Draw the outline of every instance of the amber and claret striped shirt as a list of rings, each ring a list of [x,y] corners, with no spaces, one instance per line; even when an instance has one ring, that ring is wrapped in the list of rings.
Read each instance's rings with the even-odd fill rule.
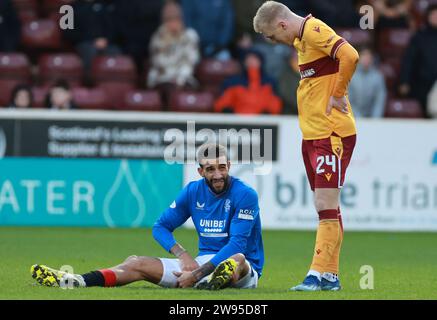
[[[355,120],[347,95],[347,87],[355,71],[359,56],[357,52],[347,41],[336,34],[334,30],[320,20],[308,15],[302,24],[299,33],[293,44],[298,53],[298,60],[301,76],[301,80],[297,92],[299,123],[305,140],[312,140],[328,138],[334,133],[341,137],[346,137],[356,134]],[[331,115],[325,115],[330,96],[339,97],[346,96],[348,102],[349,114],[344,114],[333,108]]]

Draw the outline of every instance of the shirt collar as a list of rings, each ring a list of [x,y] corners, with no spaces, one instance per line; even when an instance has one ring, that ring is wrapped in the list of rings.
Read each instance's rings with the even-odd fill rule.
[[[304,32],[305,25],[307,21],[308,20],[313,17],[312,14],[308,14],[304,19],[302,22],[300,27],[298,37],[300,41],[302,37]]]

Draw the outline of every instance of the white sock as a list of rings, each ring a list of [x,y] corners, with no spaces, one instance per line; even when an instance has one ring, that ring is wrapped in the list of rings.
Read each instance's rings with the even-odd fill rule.
[[[77,279],[79,282],[80,287],[86,287],[86,284],[84,278],[83,279],[82,275],[76,274],[78,275],[75,275]]]
[[[325,272],[324,272],[322,276],[322,278],[323,278],[331,282],[334,282],[338,280],[338,275],[333,273]]]
[[[309,273],[308,271],[307,276],[311,276],[309,275],[316,276],[320,282],[321,280],[321,276],[320,272],[319,272],[315,270],[309,270]]]
[[[76,281],[79,287],[86,287],[86,284],[84,279],[81,275],[75,274],[71,274],[67,273],[65,274],[64,274],[60,280],[61,280],[61,286],[64,285],[72,285],[74,280],[75,281]]]

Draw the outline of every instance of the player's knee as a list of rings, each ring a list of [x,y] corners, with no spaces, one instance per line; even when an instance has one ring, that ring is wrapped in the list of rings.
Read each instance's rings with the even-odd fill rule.
[[[243,253],[238,253],[234,255],[230,258],[232,258],[240,265],[244,264],[246,260],[246,259]]]
[[[124,263],[132,262],[133,261],[139,257],[135,255],[133,255],[129,256],[129,257],[125,259]]]
[[[315,199],[315,207],[318,213],[319,212],[327,209],[328,203],[325,199],[321,198],[317,199]]]
[[[319,212],[325,210],[337,209],[339,204],[339,197],[340,191],[339,189],[335,189],[331,188],[333,189],[317,189],[316,188],[314,201],[316,209]]]
[[[324,210],[328,210],[333,208],[337,208],[336,200],[334,199],[328,198],[330,197],[318,196],[320,197],[316,197],[314,201],[317,212],[323,211]]]
[[[131,260],[130,261],[129,266],[132,271],[138,272],[142,274],[145,273],[147,273],[147,270],[149,270],[152,264],[152,258],[146,257],[136,257]]]
[[[125,270],[134,271],[138,270],[141,263],[141,258],[135,255],[131,255],[133,256],[130,256],[124,261],[123,266]]]

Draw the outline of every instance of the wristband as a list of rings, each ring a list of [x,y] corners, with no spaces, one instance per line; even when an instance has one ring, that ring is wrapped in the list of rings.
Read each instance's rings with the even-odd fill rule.
[[[184,249],[181,250],[176,253],[175,254],[176,257],[178,258],[184,253],[188,251]]]

